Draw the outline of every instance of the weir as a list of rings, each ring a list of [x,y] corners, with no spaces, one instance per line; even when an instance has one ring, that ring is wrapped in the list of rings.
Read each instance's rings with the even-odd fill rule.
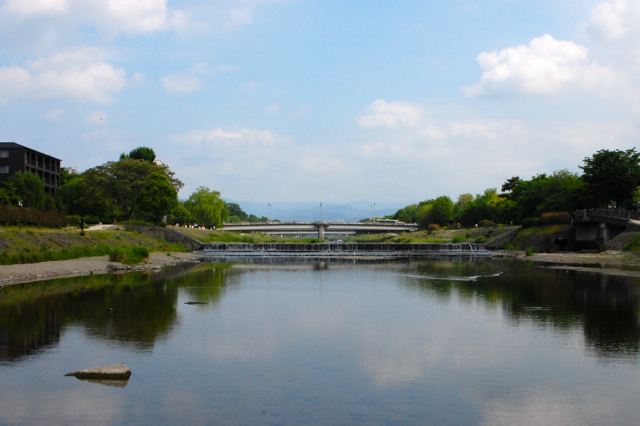
[[[430,256],[490,256],[491,252],[487,251],[486,244],[472,243],[412,243],[400,244],[378,243],[331,243],[309,244],[283,243],[266,243],[262,244],[242,243],[206,243],[198,253],[206,257],[211,256],[374,256],[397,257]]]

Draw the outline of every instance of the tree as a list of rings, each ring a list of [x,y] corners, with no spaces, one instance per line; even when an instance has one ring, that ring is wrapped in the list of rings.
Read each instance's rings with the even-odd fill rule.
[[[157,172],[153,172],[146,181],[146,184],[139,197],[138,206],[139,215],[143,219],[160,223],[164,215],[168,216],[170,212],[174,210],[178,205],[177,192],[170,182],[166,175]]]
[[[207,187],[201,186],[193,193],[185,203],[185,207],[189,210],[196,221],[200,224],[219,227],[228,219],[228,212],[226,208],[225,203],[220,197],[220,192],[211,190]]]
[[[156,156],[154,150],[150,148],[146,147],[138,147],[129,152],[128,156],[127,154],[122,153],[120,159],[126,158],[130,158],[136,160],[143,160],[149,163],[154,163]]]
[[[454,204],[451,199],[447,196],[442,196],[435,199],[431,205],[431,208],[427,216],[429,224],[433,224],[444,225],[452,221],[454,217]]]
[[[19,171],[11,176],[7,182],[9,187],[13,188],[16,197],[21,202],[23,207],[26,207],[40,210],[44,210],[46,205],[46,199],[47,195],[44,191],[44,181],[35,173]]]
[[[599,206],[606,207],[611,201],[615,201],[617,208],[621,208],[626,203],[632,200],[635,192],[640,183],[640,154],[634,148],[623,151],[618,150],[612,151],[603,149],[583,160],[585,165],[580,167],[583,171],[582,179],[587,185],[588,192],[594,197]]]

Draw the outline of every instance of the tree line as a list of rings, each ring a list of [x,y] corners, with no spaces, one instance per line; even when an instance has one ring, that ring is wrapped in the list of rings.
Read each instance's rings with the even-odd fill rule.
[[[551,216],[569,221],[570,214],[579,209],[604,208],[612,208],[636,210],[640,205],[640,155],[634,148],[627,150],[601,150],[583,160],[582,175],[564,170],[556,171],[549,175],[543,173],[526,180],[516,176],[509,179],[501,186],[501,193],[495,188],[486,189],[482,194],[473,195],[469,193],[461,194],[455,202],[449,197],[445,195],[407,206],[388,217],[408,223],[417,223],[426,229],[431,224],[441,226],[456,224],[467,226],[488,223],[536,225],[540,223],[543,217]]]
[[[61,172],[61,185],[53,198],[44,193],[44,183],[40,177],[31,172],[19,172],[11,176],[7,181],[0,183],[0,205],[29,208],[37,210],[62,213],[78,220],[82,218],[87,223],[113,223],[117,221],[140,221],[158,224],[166,222],[172,224],[197,224],[209,227],[219,227],[230,218],[230,210],[237,217],[249,219],[248,215],[236,204],[228,204],[220,198],[221,193],[202,186],[192,193],[186,201],[178,200],[178,192],[184,185],[167,166],[157,161],[153,149],[146,147],[138,147],[127,153],[123,153],[117,161],[110,161],[102,165],[91,168],[80,174],[70,174],[64,168]]]

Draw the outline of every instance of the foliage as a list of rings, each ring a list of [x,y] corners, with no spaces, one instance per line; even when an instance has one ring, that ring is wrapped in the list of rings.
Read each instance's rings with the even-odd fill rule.
[[[220,192],[211,190],[207,187],[201,186],[191,195],[184,205],[198,223],[209,227],[212,226],[221,227],[223,223],[228,217],[228,212],[226,208],[225,203],[220,197]]]
[[[151,174],[147,180],[145,186],[140,195],[138,202],[139,217],[157,223],[161,223],[163,216],[167,215],[178,206],[177,196],[177,192],[174,186],[170,182],[167,176],[156,172]]]
[[[476,243],[485,243],[489,240],[486,237],[482,236],[477,238],[473,241]]]
[[[598,206],[606,207],[611,201],[615,201],[617,207],[620,208],[631,200],[635,191],[640,184],[640,155],[634,148],[624,151],[617,150],[613,151],[603,149],[583,160],[585,165],[580,167],[583,171],[582,179],[586,184],[589,192],[595,200]]]
[[[633,237],[624,245],[623,250],[636,253],[640,253],[640,235],[636,235]]]
[[[56,228],[64,227],[67,224],[66,217],[61,214],[53,212],[45,212],[33,209],[21,208],[5,206],[0,206],[0,224],[6,226],[38,226]]]
[[[399,210],[393,215],[392,219],[401,221],[405,223],[417,223],[417,217],[416,217],[418,210],[418,204],[413,204]]]
[[[552,212],[548,213],[542,213],[541,220],[542,224],[566,224],[571,222],[571,214],[567,212]]]
[[[191,212],[187,209],[182,201],[178,201],[177,205],[169,215],[168,224],[191,224],[195,223],[195,220],[191,214]]]
[[[18,171],[8,179],[5,186],[8,196],[13,195],[22,207],[44,210],[46,206],[47,196],[44,191],[44,182],[37,174],[29,172]]]
[[[541,218],[528,218],[524,220],[523,220],[521,224],[522,227],[525,228],[540,226],[542,225],[542,221]]]
[[[502,248],[504,250],[515,250],[515,246],[510,243],[505,243]]]
[[[149,258],[149,250],[145,247],[140,246],[136,247],[115,247],[109,250],[108,254],[109,256],[109,260],[113,262],[118,262],[126,264],[139,264],[144,260]]]
[[[427,226],[427,230],[430,231],[435,231],[440,229],[440,225],[436,224],[431,224]]]
[[[128,155],[121,154],[120,159],[127,158],[138,160],[143,160],[149,163],[154,163],[156,156],[154,150],[150,148],[146,147],[138,147],[130,151]]]
[[[532,256],[535,252],[535,247],[531,246],[525,250],[526,257],[527,256]]]

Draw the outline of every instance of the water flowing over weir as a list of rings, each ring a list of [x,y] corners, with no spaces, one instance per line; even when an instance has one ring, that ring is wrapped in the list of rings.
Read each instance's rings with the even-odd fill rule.
[[[488,256],[492,255],[487,249],[485,244],[471,243],[418,243],[408,244],[362,243],[331,243],[309,244],[283,243],[260,244],[244,243],[206,243],[198,253],[206,257],[235,256],[311,256],[315,257],[350,256],[410,257],[425,256]]]

